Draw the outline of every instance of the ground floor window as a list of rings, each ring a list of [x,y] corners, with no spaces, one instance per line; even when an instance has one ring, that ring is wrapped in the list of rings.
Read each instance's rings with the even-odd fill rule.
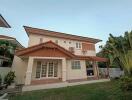
[[[58,62],[51,61],[49,62],[39,62],[38,60],[36,70],[36,78],[40,78],[53,77],[57,77],[58,73],[57,75],[58,71]]]
[[[72,69],[81,69],[81,66],[80,61],[76,60],[73,60],[71,64],[72,64],[71,67],[72,65]]]

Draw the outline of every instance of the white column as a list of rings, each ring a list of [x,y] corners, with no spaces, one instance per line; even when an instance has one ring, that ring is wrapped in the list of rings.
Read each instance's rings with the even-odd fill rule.
[[[98,79],[99,77],[99,71],[98,66],[96,61],[93,61],[94,74],[94,77]]]
[[[30,85],[31,81],[32,70],[33,64],[33,57],[29,57],[27,69],[25,81],[25,85]]]
[[[66,81],[66,59],[64,59],[66,58],[62,59],[62,80],[63,82]]]

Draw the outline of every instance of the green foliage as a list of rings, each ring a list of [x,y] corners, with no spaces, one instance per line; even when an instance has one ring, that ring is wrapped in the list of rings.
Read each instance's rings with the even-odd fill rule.
[[[8,41],[4,40],[0,40],[0,56],[3,56],[9,58],[9,62],[8,60],[9,64],[10,65],[11,65],[14,57],[14,53],[16,48],[16,45]]]
[[[4,40],[0,40],[0,55],[5,56],[9,57],[8,56],[8,55],[13,54],[14,54],[14,50],[16,49],[16,45],[8,41]]]
[[[119,86],[118,81],[112,81],[108,82],[103,82],[99,83],[89,84],[74,86],[70,86],[61,88],[53,89],[40,90],[27,92],[23,92],[22,94],[17,94],[9,97],[9,100],[131,100],[132,98],[132,92],[130,91],[121,91]]]
[[[14,80],[15,76],[16,78],[15,73],[16,72],[11,71],[5,76],[4,81],[4,83],[8,85],[12,85],[10,84],[14,82]]]
[[[125,32],[124,36],[114,37],[111,33],[109,39],[106,43],[106,45],[104,47],[102,46],[99,47],[102,48],[101,52],[98,53],[99,56],[104,57],[105,57],[109,58],[110,62],[110,66],[119,66],[119,67],[124,69],[125,70],[125,74],[132,75],[132,60],[131,62],[132,58],[132,31],[130,32]]]
[[[125,77],[121,77],[120,82],[120,87],[124,92],[124,90],[127,91],[132,91],[132,77],[128,76],[123,76]]]

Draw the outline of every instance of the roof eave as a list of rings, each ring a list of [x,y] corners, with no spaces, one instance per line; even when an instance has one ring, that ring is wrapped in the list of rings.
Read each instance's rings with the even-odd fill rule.
[[[7,22],[2,16],[0,13],[1,20],[4,24],[6,28],[11,28],[11,27]],[[2,27],[4,27],[3,25]]]
[[[34,32],[30,31],[30,29],[40,30],[44,30],[43,29],[35,28],[27,26],[23,26],[29,38],[30,33],[31,34],[37,34]],[[93,43],[95,43],[95,44],[102,41],[102,40],[99,39],[89,38],[91,40],[83,40],[85,41]],[[50,36],[50,35],[43,34],[41,33],[37,33],[40,35]],[[52,32],[56,32],[57,31],[50,31]],[[67,33],[63,33],[61,34],[65,34]],[[80,41],[84,41],[82,40],[80,39]],[[62,32],[57,32],[59,33],[60,33]],[[51,36],[53,37],[55,37],[55,36]],[[49,31],[48,29],[47,31]],[[69,35],[71,35],[70,33]],[[77,36],[76,34],[75,36]],[[57,37],[58,36],[56,36],[56,37]],[[82,36],[81,35],[81,37],[82,37]],[[84,38],[85,38],[85,37],[84,36]],[[77,40],[77,39],[76,38],[76,40]],[[78,40],[79,40],[79,39],[78,38]]]

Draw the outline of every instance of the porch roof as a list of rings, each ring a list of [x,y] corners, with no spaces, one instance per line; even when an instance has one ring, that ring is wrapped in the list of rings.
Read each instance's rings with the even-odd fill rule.
[[[73,59],[84,60],[94,61],[103,62],[108,62],[108,60],[109,59],[95,56],[79,56],[74,54],[62,47],[55,43],[51,41],[50,41],[36,45],[26,48],[25,48],[21,50],[17,50],[15,54],[16,54],[16,55],[21,57],[22,56],[34,56],[49,57],[64,57]],[[43,49],[44,48],[46,49]]]
[[[34,56],[34,54],[32,52],[38,51],[36,55],[35,53],[36,56],[40,55],[39,56],[54,57],[62,57],[60,56],[65,57],[74,58],[72,57],[76,56],[69,51],[60,46],[55,43],[51,41],[49,41],[44,43],[43,43],[29,47],[21,50],[17,50],[15,54],[18,56],[31,56],[29,55]],[[42,54],[44,52],[44,48],[45,50],[44,56],[43,54],[41,56],[41,52]],[[39,51],[42,49],[43,49],[43,51]]]
[[[110,61],[106,58],[94,56],[77,56],[77,58],[87,60],[92,61],[103,62],[107,62]]]

